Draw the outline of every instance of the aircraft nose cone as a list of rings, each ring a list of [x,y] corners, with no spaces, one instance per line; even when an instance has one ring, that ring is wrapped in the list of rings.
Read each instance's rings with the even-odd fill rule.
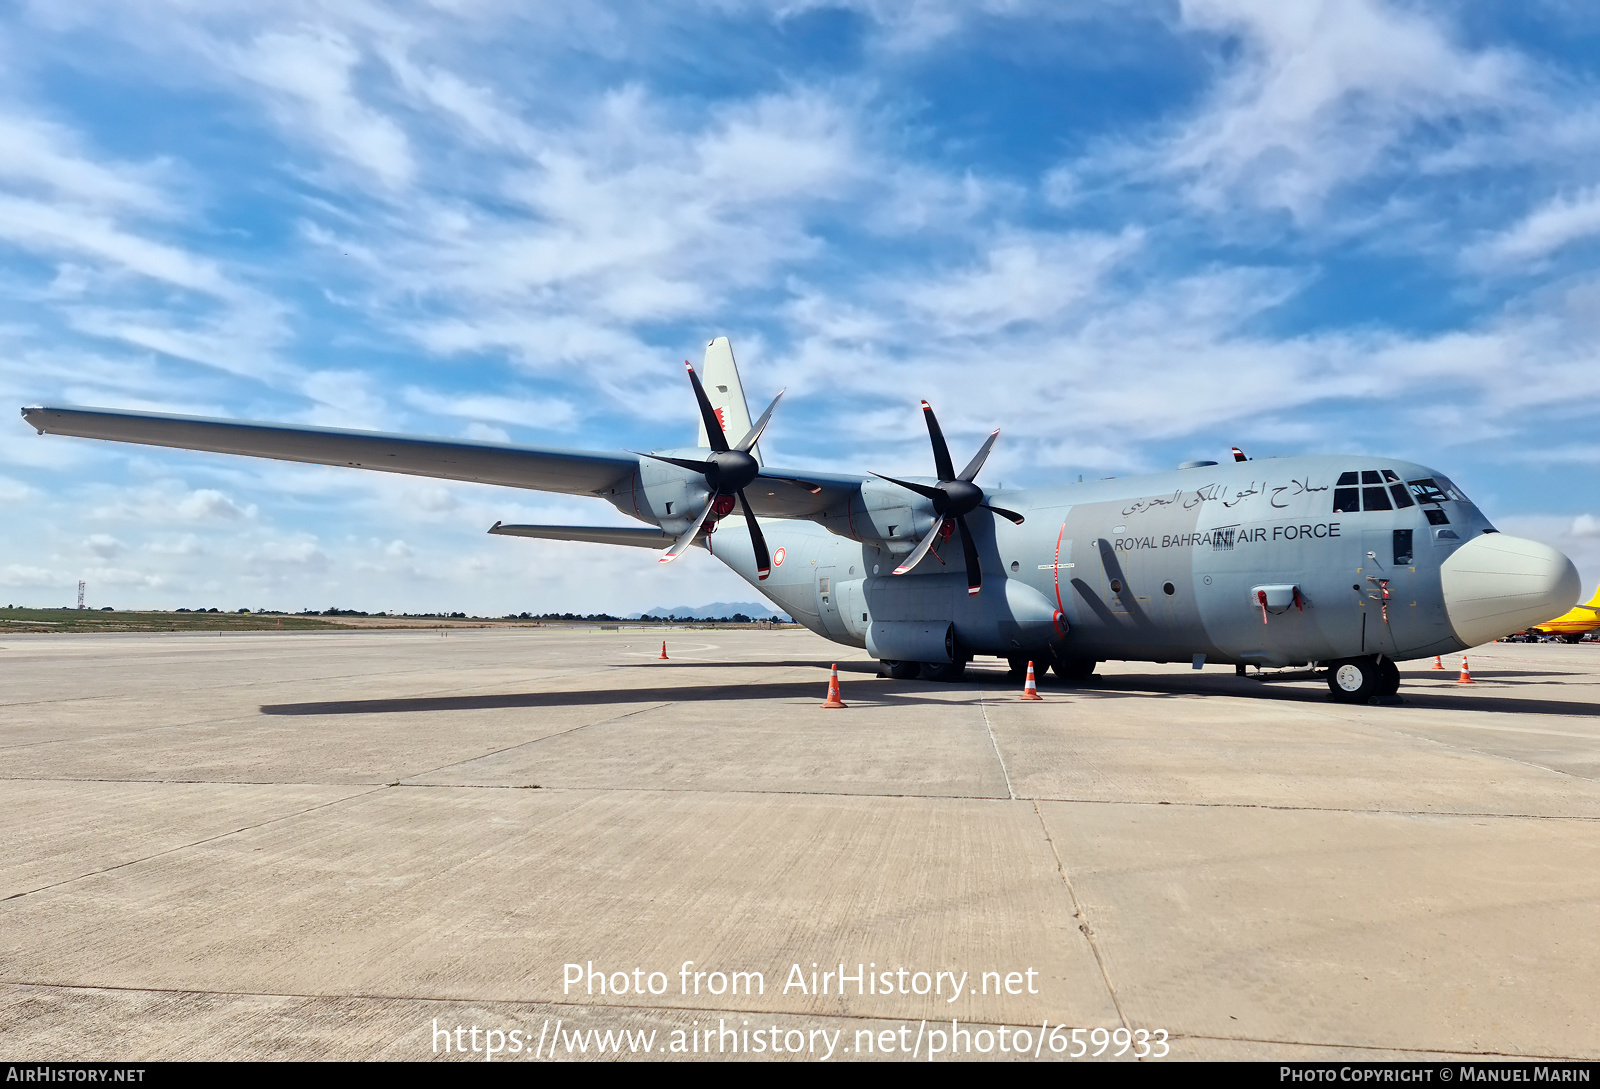
[[[1538,542],[1497,533],[1482,535],[1463,544],[1442,564],[1441,587],[1448,618],[1458,638],[1470,648],[1555,617],[1570,609],[1580,595],[1580,577],[1571,560],[1558,551]]]

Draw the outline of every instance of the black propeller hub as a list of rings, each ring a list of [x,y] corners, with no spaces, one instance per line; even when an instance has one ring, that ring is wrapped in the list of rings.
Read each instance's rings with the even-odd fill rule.
[[[727,494],[738,492],[755,480],[759,472],[759,466],[752,454],[737,450],[714,451],[707,459],[708,467],[704,474],[709,486],[718,492]]]
[[[934,502],[936,513],[960,516],[970,512],[975,509],[983,502],[984,494],[981,488],[967,481],[954,480],[952,481],[940,481],[937,487],[944,495],[944,503]]]

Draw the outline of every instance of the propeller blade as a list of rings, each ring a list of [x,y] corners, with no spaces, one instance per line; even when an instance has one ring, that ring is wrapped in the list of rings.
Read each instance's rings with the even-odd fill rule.
[[[993,513],[1006,518],[1018,525],[1024,524],[1024,518],[1021,514],[1002,508],[997,507],[989,504],[980,504],[980,508],[991,511]]]
[[[921,403],[934,452],[937,477],[941,482],[953,480],[955,476],[947,444],[930,405],[924,399]]]
[[[707,432],[709,444],[714,451],[722,452],[730,449],[721,423],[718,419],[715,410],[711,404],[696,373],[691,365],[685,360],[685,364]]]
[[[751,535],[758,580],[765,580],[771,574],[770,553],[765,539],[754,514],[745,498],[742,488],[737,494],[740,504],[743,509],[748,528]]]
[[[905,574],[915,568],[927,554],[940,534],[945,520],[941,515],[935,521],[931,529],[915,549],[894,571],[895,575]]]
[[[707,472],[713,467],[710,462],[687,459],[683,459],[629,450],[628,452],[703,473]]]
[[[962,543],[967,575],[969,596],[978,594],[982,587],[981,565],[975,544],[963,516],[957,515],[955,520]]]
[[[701,514],[667,551],[659,558],[659,562],[666,563],[676,559],[692,544],[710,513],[718,495],[714,490],[709,497],[705,508]]]
[[[883,474],[871,473],[873,475],[903,487],[929,499],[944,499],[945,493],[938,488],[909,482],[885,476]]]
[[[971,482],[983,466],[998,437],[1000,432],[997,428],[988,438],[977,453],[957,478],[964,482]]]
[[[742,452],[749,452],[756,443],[767,425],[775,408],[786,390],[780,390],[766,410],[751,428],[749,432],[733,448]]]

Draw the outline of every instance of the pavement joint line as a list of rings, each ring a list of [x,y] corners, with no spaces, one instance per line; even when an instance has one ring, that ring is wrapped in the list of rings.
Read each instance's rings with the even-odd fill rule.
[[[1581,781],[1592,783],[1598,781],[1590,776],[1581,775],[1574,772],[1550,767],[1532,761],[1520,759],[1509,754],[1488,752],[1469,744],[1454,743],[1440,738],[1431,737],[1410,732],[1402,724],[1393,724],[1390,729],[1392,733],[1418,741],[1430,743],[1438,747],[1457,752],[1469,752],[1493,760],[1501,760]]]
[[[988,736],[1005,781],[1008,795],[1011,800],[1016,800],[1017,796],[1013,788],[1003,757],[1000,752],[989,718],[985,701],[981,697],[978,702]]]
[[[1106,964],[1086,914],[1078,898],[1058,849],[1044,819],[1038,802],[1034,801],[1032,805],[1044,836],[1058,867],[1058,871],[1071,901],[1078,927],[1087,943],[1094,958],[1122,1026],[1132,1032],[1133,1028],[1118,996]]]
[[[370,993],[315,993],[227,990],[174,987],[146,987],[104,984],[77,984],[0,979],[0,987],[24,987],[68,991],[210,996],[252,998],[273,998],[330,1001],[414,1002],[436,1004],[558,1007],[567,1009],[641,1012],[663,1014],[715,1013],[726,1016],[765,1016],[846,1021],[906,1022],[914,1018],[864,1014],[847,1014],[798,1010],[724,1008],[708,1005],[647,1005],[631,1003],[584,1002],[557,999],[472,997]],[[996,1028],[1013,1026],[1014,1021],[961,1021],[962,1025]]]
[[[616,793],[705,794],[718,796],[829,797],[994,802],[1022,801],[1031,803],[1048,802],[1055,804],[1261,810],[1401,817],[1600,822],[1600,816],[1440,810],[1372,809],[1242,802],[1211,802],[1031,795],[1010,798],[983,794],[940,794],[870,793],[857,791],[725,789],[659,786],[537,786],[547,794]],[[350,798],[365,796],[385,788],[452,790],[533,790],[529,784],[475,783],[423,783],[406,781],[416,776],[374,783],[339,783],[233,780],[138,779],[0,776],[0,782],[64,782],[121,784],[280,787],[375,788]]]
[[[388,784],[397,786],[402,784],[405,780],[424,775],[431,775],[452,767],[457,767],[493,756],[538,744],[542,742],[569,735],[594,726],[608,725],[639,714],[673,705],[674,701],[665,701],[661,703],[643,707],[606,719],[579,725],[566,730],[506,746],[499,749],[442,765],[435,768],[405,776]]]
[[[52,882],[48,884],[14,893],[0,899],[2,903],[112,872],[207,843],[217,841],[239,833],[267,826],[276,822],[306,815],[312,812],[359,798],[384,790],[387,786],[380,785],[306,808],[208,836],[183,844],[153,852],[143,856],[86,873]]]
[[[1343,1048],[1355,1051],[1382,1051],[1406,1054],[1442,1054],[1471,1056],[1477,1058],[1500,1058],[1535,1061],[1566,1062],[1594,1062],[1593,1057],[1573,1056],[1553,1056],[1501,1051],[1478,1051],[1440,1047],[1431,1048],[1384,1045],[1313,1042],[1242,1036],[1230,1036],[1199,1033],[1169,1033],[1169,1041],[1180,1039],[1269,1044],[1323,1048]]]

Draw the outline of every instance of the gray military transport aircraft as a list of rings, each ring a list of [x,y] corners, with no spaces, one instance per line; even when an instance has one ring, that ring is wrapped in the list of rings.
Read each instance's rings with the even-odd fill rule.
[[[1333,698],[1352,702],[1393,697],[1401,681],[1395,662],[1468,649],[1563,612],[1580,596],[1579,575],[1569,558],[1541,543],[1500,534],[1447,476],[1419,464],[1364,455],[1303,457],[1184,463],[1176,471],[1033,489],[987,491],[974,482],[999,433],[994,432],[958,474],[931,406],[923,402],[936,476],[911,480],[769,468],[756,447],[778,399],[752,424],[729,341],[720,337],[707,347],[702,377],[685,364],[701,418],[698,446],[644,454],[583,452],[86,408],[24,408],[26,422],[46,433],[385,471],[603,498],[649,528],[495,524],[493,534],[659,548],[666,563],[699,544],[817,635],[870,652],[895,679],[957,680],[974,655],[1002,657],[1018,672],[1032,659],[1070,681],[1085,681],[1102,660],[1324,668]]]

